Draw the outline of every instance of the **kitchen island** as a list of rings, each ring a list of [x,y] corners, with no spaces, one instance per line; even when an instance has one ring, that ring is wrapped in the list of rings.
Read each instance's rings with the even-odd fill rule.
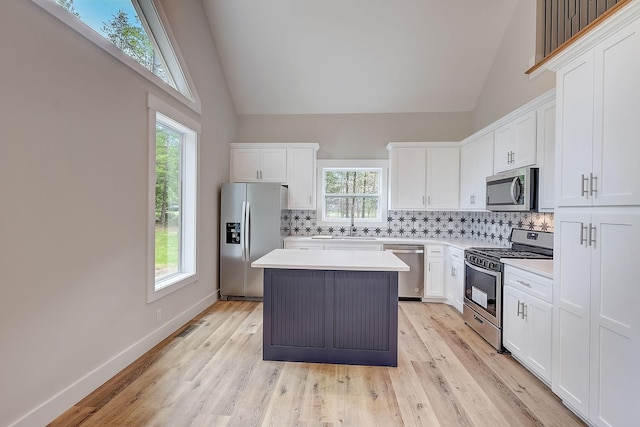
[[[407,265],[390,252],[353,251],[349,250],[323,251],[312,251],[277,249],[252,263],[252,268],[264,268],[263,333],[263,360],[269,360],[388,366],[397,366],[398,302],[397,272],[410,270]]]

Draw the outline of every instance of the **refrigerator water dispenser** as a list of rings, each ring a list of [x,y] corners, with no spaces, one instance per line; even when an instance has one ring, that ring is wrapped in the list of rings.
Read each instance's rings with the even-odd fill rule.
[[[240,222],[231,222],[226,224],[226,244],[240,244]]]

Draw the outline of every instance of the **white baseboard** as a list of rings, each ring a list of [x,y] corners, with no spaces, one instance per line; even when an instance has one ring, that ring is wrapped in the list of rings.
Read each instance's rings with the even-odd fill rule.
[[[218,300],[217,292],[214,292],[164,324],[126,349],[92,371],[76,381],[11,424],[10,427],[23,427],[42,426],[46,425],[70,408],[115,375],[140,357],[208,307]]]

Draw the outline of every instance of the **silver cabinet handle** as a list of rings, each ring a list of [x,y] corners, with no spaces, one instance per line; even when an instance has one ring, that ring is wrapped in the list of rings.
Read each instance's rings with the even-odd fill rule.
[[[518,300],[517,317],[521,317],[521,304],[524,305],[520,300]]]
[[[264,178],[263,177],[263,174],[261,169],[260,171],[260,179]]]
[[[524,319],[528,318],[527,317],[526,307],[527,307],[525,303],[524,305],[524,301],[522,305],[523,307],[522,314],[522,318]]]
[[[583,173],[581,176],[581,196],[589,197],[588,196],[588,189],[587,187],[588,183],[588,179]]]
[[[422,200],[423,207],[425,204],[425,198],[423,195]]]
[[[590,186],[590,195],[593,196],[597,193],[597,176],[594,176],[593,173],[591,173],[589,174]]]
[[[580,225],[581,228],[580,233],[580,243],[581,247],[583,245],[588,246],[587,241],[586,232],[587,234],[587,226],[585,226],[582,222]]]
[[[427,204],[430,205],[431,205],[430,196],[427,196]]]
[[[596,227],[594,226],[591,223],[589,224],[588,241],[589,239],[588,244],[589,246],[593,246],[595,249],[596,241]]]
[[[531,288],[532,286],[528,283],[521,280],[517,280],[517,282],[527,287]]]

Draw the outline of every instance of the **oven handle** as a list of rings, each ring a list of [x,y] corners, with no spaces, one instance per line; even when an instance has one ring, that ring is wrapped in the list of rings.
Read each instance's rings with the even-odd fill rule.
[[[479,271],[492,276],[499,278],[501,273],[497,271],[488,270],[471,264],[467,261],[465,259],[465,265],[474,270]]]

